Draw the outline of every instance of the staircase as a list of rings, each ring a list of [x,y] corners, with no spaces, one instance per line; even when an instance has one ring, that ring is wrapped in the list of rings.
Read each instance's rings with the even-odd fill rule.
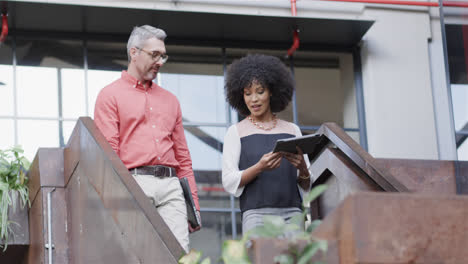
[[[330,264],[339,263],[468,263],[468,256],[465,246],[468,241],[467,224],[465,220],[468,216],[468,197],[456,194],[468,192],[468,188],[456,179],[468,174],[468,162],[456,161],[387,159],[375,159],[363,149],[339,127],[333,123],[324,123],[317,132],[322,138],[321,143],[313,153],[309,153],[313,185],[327,183],[328,189],[316,200],[310,204],[312,219],[323,219],[322,224],[314,231],[313,236],[329,241],[326,255],[316,257]],[[287,252],[288,246],[285,241],[259,239],[254,242],[250,253],[256,263],[273,263],[274,256]]]
[[[83,117],[78,120],[67,146],[63,148],[42,148],[38,152],[29,171],[31,207],[29,211],[29,244],[30,245],[14,256],[0,255],[0,263],[58,263],[62,264],[73,263],[175,263],[183,253],[182,248],[152,204],[146,197],[123,164],[89,117]],[[17,246],[13,244],[8,247],[8,253]],[[51,242],[52,250],[48,247]]]
[[[339,127],[333,123],[325,123],[317,132],[321,138],[320,143],[314,152],[310,154],[313,185],[324,183],[328,184],[328,190],[310,205],[312,219],[323,219],[322,223],[314,232],[314,236],[328,241],[329,248],[326,254],[321,256],[328,263],[468,263],[468,254],[464,247],[468,241],[467,225],[464,220],[468,215],[468,198],[456,193],[466,193],[468,189],[457,175],[468,175],[468,162],[389,159],[375,159],[365,151]],[[43,148],[39,150],[29,172],[31,209],[10,213],[10,218],[22,224],[12,237],[7,251],[0,254],[0,263],[123,263],[176,263],[184,251],[164,222],[90,118],[84,117],[79,119],[67,146],[63,148]],[[257,239],[250,250],[254,263],[272,263],[275,256],[287,251],[287,244],[281,240],[267,240]]]

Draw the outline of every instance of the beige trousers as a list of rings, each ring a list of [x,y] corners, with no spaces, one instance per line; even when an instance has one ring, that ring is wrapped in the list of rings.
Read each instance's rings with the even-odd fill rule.
[[[186,252],[189,252],[189,236],[186,206],[181,186],[177,177],[169,177],[161,178],[150,175],[132,175],[142,189],[146,196],[149,197],[157,209],[159,213]]]

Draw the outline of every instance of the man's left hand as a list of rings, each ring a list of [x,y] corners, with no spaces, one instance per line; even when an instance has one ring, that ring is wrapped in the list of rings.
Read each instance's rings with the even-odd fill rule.
[[[201,229],[202,225],[201,224],[201,216],[199,211],[196,211],[197,215],[198,214],[200,221],[200,226],[196,227],[197,228],[192,228],[189,222],[188,221],[189,232],[192,233],[197,231]]]

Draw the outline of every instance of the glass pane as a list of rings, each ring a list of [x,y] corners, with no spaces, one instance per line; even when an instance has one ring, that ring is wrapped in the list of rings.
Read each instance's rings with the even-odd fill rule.
[[[224,240],[233,239],[231,213],[205,212],[201,212],[201,215],[203,227],[200,231],[190,234],[190,244],[191,248],[203,251],[203,258],[208,257],[211,259],[211,263],[220,263],[219,259],[221,256],[222,245]],[[241,219],[240,214],[236,214],[237,238],[241,238]]]
[[[100,90],[114,81],[121,77],[121,71],[93,70],[88,70],[88,93],[89,111],[88,109],[89,116],[94,117],[94,109],[97,96]]]
[[[21,38],[16,41],[17,48],[16,49],[17,61],[18,65],[31,66],[36,66],[60,68],[83,68],[83,48],[82,41],[68,40],[58,40],[54,39],[42,40]]]
[[[58,125],[58,121],[34,120],[18,120],[18,141],[20,145],[22,145],[25,151],[25,155],[28,159],[32,161],[37,152],[38,148],[55,147],[59,147]]]
[[[7,39],[0,47],[0,116],[12,116],[14,112],[13,97],[13,69],[12,64],[13,60],[12,56],[11,41]]]
[[[451,84],[468,84],[467,66],[466,53],[467,52],[465,43],[466,41],[468,25],[462,25],[456,22],[455,24],[445,24],[448,61],[449,66],[450,80]],[[468,13],[468,9],[464,8],[459,8],[443,6],[443,10],[446,16],[450,16],[452,19],[452,23],[453,23],[454,19],[464,20],[464,14]]]
[[[185,126],[185,133],[192,160],[192,166],[195,173],[199,191],[200,202],[202,207],[219,208],[225,208],[230,206],[229,194],[224,191],[221,181],[222,146],[226,129],[217,127],[193,127]]]
[[[160,73],[158,81],[163,88],[168,90],[175,94],[179,100],[181,105],[184,121],[189,122],[213,122],[222,123],[226,122],[226,103],[224,95],[224,80],[223,76],[207,75],[179,74]]]
[[[204,74],[213,75],[223,75],[222,60],[222,49],[218,47],[207,47],[180,45],[166,45],[167,54],[169,55],[169,59],[162,69],[163,72],[172,73]],[[199,67],[193,67],[196,63]]]
[[[1,45],[0,46],[0,64],[7,65],[12,65],[13,61],[12,45],[12,41],[9,39],[8,39]]]
[[[464,84],[452,84],[451,87],[454,118],[455,126],[456,131],[464,130],[468,130],[468,85]]]
[[[75,116],[77,110],[73,109],[78,104],[83,104],[78,96],[74,101],[67,100],[70,98],[70,89],[76,89],[78,85],[83,89],[83,77],[75,76],[70,80],[71,75],[67,73],[67,69],[83,69],[84,60],[83,57],[83,46],[82,41],[76,40],[39,39],[19,38],[16,42],[17,45],[16,54],[18,64],[17,71],[18,114],[21,116],[34,117],[59,117],[58,103],[60,99],[65,98],[63,105],[68,116],[73,112]],[[63,97],[59,99],[59,88],[63,93]],[[73,84],[77,86],[70,87]],[[62,82],[58,83],[61,78]],[[80,89],[76,91],[79,93]]]
[[[465,138],[465,139],[462,144],[458,147],[457,152],[458,156],[458,160],[463,160],[468,161],[468,140],[466,140],[466,135],[457,135],[457,139],[461,137]]]
[[[15,144],[15,139],[14,122],[13,120],[5,119],[0,119],[0,149],[6,149],[14,146]]]
[[[13,67],[10,65],[0,65],[0,116],[13,116],[14,112],[14,108],[13,85],[14,87],[13,80]]]
[[[295,67],[296,85],[296,92],[298,116],[299,123],[302,125],[319,126],[326,122],[334,122],[341,126],[344,124],[345,108],[345,104],[348,100],[346,93],[342,89],[340,81],[340,69],[311,68]]]
[[[62,85],[62,116],[65,118],[77,118],[81,116],[86,116],[86,104],[85,87],[84,70],[80,69],[62,69],[60,70]]]
[[[88,41],[86,47],[87,45],[88,61],[88,69],[94,70],[117,71],[119,72],[127,68],[128,61],[126,48],[127,42],[119,42],[97,41]]]
[[[63,124],[63,131],[64,143],[66,146],[68,142],[72,133],[74,128],[75,128],[77,121],[77,120],[75,121],[64,121]]]
[[[185,134],[187,142],[192,158],[193,168],[197,170],[221,170],[222,147],[222,143],[227,129],[223,127],[187,127],[185,129]]]
[[[346,131],[347,134],[355,141],[359,144],[360,144],[360,133],[358,132],[350,131]]]
[[[36,117],[58,117],[58,99],[57,76],[57,69],[48,67],[17,66],[17,92],[18,116]]]

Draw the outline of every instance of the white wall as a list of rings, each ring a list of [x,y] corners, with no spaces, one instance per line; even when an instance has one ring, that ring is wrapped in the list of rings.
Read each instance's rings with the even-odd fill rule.
[[[375,17],[376,21],[363,39],[362,56],[363,81],[367,121],[369,152],[376,157],[395,158],[438,159],[437,141],[435,127],[429,61],[428,40],[430,36],[430,18],[426,12],[395,10],[387,9],[369,8],[365,10],[365,15],[369,17]]]

